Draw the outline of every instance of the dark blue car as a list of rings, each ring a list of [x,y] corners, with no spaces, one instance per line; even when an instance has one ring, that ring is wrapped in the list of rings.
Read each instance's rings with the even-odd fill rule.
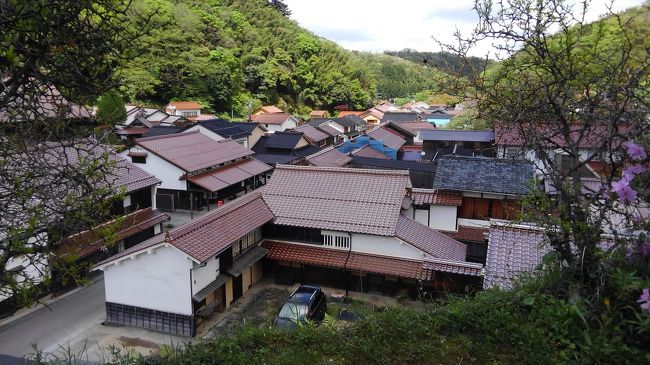
[[[273,323],[274,327],[291,329],[297,327],[299,322],[303,322],[308,319],[319,322],[323,320],[325,315],[327,306],[326,301],[326,297],[319,286],[302,285],[292,293],[288,300],[283,306]]]

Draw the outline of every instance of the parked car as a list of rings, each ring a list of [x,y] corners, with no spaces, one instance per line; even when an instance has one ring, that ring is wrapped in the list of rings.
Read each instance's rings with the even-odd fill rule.
[[[287,301],[283,306],[276,317],[273,322],[273,326],[277,328],[284,328],[289,329],[296,328],[299,322],[305,322],[305,320],[311,320],[319,322],[323,320],[327,309],[326,296],[318,286],[302,285],[293,292]]]

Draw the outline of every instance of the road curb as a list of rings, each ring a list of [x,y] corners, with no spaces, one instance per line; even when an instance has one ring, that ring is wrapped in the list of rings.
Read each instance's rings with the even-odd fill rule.
[[[34,306],[23,310],[19,310],[20,312],[4,319],[0,320],[0,328],[22,318],[29,315],[34,312],[48,306],[74,294],[83,289],[94,285],[101,280],[103,280],[103,274],[94,278],[90,281],[89,285],[85,286],[81,286],[74,289],[61,295],[51,298],[45,301],[45,303],[38,303]]]

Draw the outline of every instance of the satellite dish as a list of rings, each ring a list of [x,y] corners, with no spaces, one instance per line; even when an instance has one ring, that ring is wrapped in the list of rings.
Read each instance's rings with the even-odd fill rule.
[[[425,157],[426,153],[425,151],[421,151],[420,153],[423,157],[424,155]]]

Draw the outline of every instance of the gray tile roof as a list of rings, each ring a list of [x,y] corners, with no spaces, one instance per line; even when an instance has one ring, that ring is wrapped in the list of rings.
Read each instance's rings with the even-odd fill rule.
[[[403,198],[409,183],[408,171],[394,171],[300,166],[278,165],[264,191],[263,198],[276,217],[275,224],[390,236],[394,236]]]
[[[319,142],[324,140],[330,137],[330,135],[308,124],[305,124],[294,129],[299,132],[301,132],[309,139],[315,142]]]
[[[391,132],[387,130],[383,128],[377,128],[367,133],[369,137],[375,140],[378,140],[383,142],[385,146],[398,150],[406,143],[405,139],[395,133]]]
[[[543,256],[550,249],[544,244],[545,236],[542,230],[533,226],[516,225],[503,222],[493,222],[490,227],[484,288],[499,287],[506,289],[511,288],[513,279],[522,272],[532,272],[542,261]]]
[[[524,195],[528,194],[530,185],[534,178],[534,165],[529,161],[506,159],[500,159],[476,157],[443,156],[438,159],[433,188],[460,191]]]
[[[481,131],[473,131],[451,130],[429,130],[420,132],[420,139],[424,141],[447,141],[470,142],[494,142],[495,138],[495,134],[493,130]]]
[[[396,237],[414,246],[432,256],[437,258],[458,261],[465,261],[466,257],[466,245],[453,239],[442,233],[432,229],[406,217],[400,215],[398,221],[395,233]]]

